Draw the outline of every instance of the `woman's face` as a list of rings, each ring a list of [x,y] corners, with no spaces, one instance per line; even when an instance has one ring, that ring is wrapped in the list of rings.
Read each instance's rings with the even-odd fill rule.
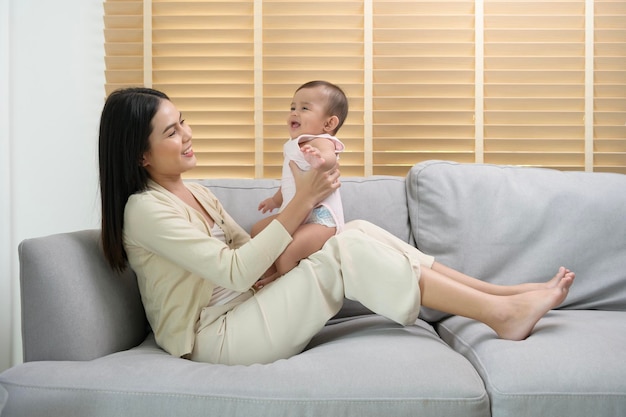
[[[182,118],[182,115],[170,101],[163,99],[152,121],[153,130],[149,138],[149,150],[143,154],[143,165],[152,179],[158,181],[162,178],[178,178],[183,173],[195,167],[197,161],[192,148],[192,131]]]

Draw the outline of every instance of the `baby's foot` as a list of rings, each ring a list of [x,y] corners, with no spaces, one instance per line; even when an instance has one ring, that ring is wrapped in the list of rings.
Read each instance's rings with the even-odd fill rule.
[[[523,293],[507,297],[503,297],[501,309],[498,311],[493,323],[489,324],[496,332],[500,338],[511,340],[522,340],[528,337],[539,320],[550,310],[561,304],[566,298],[574,279],[574,274],[563,268],[549,283],[553,281],[555,285],[551,288]]]
[[[320,151],[316,148],[309,145],[306,145],[301,148],[301,150],[305,159],[310,165],[314,169],[321,167],[325,163],[325,159],[321,155]]]

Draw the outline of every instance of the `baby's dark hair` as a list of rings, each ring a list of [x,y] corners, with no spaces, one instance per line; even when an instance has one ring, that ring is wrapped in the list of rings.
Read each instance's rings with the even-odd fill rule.
[[[346,96],[342,89],[336,85],[326,81],[318,80],[314,80],[306,83],[300,86],[296,91],[309,88],[324,87],[328,93],[328,100],[327,113],[331,116],[337,116],[339,121],[337,126],[333,133],[336,134],[339,129],[343,124],[348,114],[348,101]]]

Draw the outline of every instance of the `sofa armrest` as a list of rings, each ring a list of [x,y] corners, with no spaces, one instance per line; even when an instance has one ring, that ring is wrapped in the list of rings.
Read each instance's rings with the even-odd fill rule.
[[[84,230],[24,240],[19,246],[20,273],[24,361],[55,360],[89,360],[136,346],[146,337],[146,320],[134,273],[129,269],[122,274],[115,273],[105,261],[100,244],[100,230]]]

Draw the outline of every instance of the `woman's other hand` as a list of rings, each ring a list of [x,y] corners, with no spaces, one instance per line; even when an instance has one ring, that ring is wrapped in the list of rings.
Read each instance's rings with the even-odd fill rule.
[[[313,169],[306,171],[301,170],[294,161],[290,161],[290,167],[294,177],[296,185],[296,195],[301,194],[309,197],[312,201],[313,207],[323,200],[342,185],[339,179],[340,175],[338,164],[329,170],[324,171]]]
[[[310,213],[318,204],[341,186],[340,178],[340,172],[337,165],[329,170],[325,171],[313,169],[306,171],[300,170],[295,162],[290,161],[290,167],[294,176],[296,187],[296,192],[293,198],[275,218],[284,226],[288,233],[292,235],[305,220]]]

